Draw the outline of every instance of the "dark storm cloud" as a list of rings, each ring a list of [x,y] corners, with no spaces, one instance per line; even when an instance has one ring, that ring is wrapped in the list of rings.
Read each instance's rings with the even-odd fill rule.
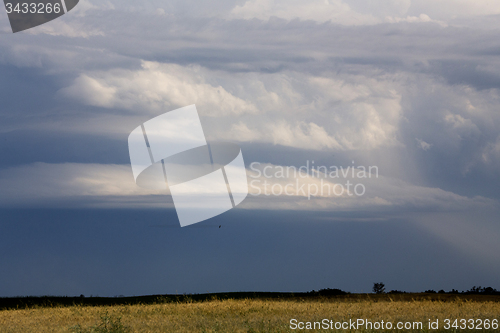
[[[395,217],[369,221],[375,217],[356,214],[361,221],[355,222],[353,214],[346,216],[327,214],[313,217],[309,214],[278,212],[251,212],[233,211],[200,224],[181,229],[176,227],[176,213],[171,210],[42,210],[1,211],[2,220],[0,250],[11,255],[2,259],[0,279],[0,293],[5,296],[49,294],[98,296],[139,295],[165,293],[175,294],[238,291],[307,291],[333,287],[356,292],[370,292],[373,281],[384,281],[389,289],[420,291],[431,289],[449,289],[468,290],[473,284],[494,285],[493,275],[498,273],[498,268],[490,267],[486,269],[477,263],[476,258],[456,251],[453,247],[404,219]],[[427,279],[422,279],[422,272],[432,272]]]
[[[383,280],[390,289],[466,289],[475,284],[495,286],[498,269],[498,203],[500,183],[499,82],[498,60],[500,16],[449,19],[453,14],[439,13],[430,2],[395,1],[380,7],[354,1],[346,23],[306,17],[295,19],[274,9],[246,20],[231,12],[246,1],[219,1],[203,4],[194,1],[100,2],[81,1],[71,14],[28,32],[14,35],[2,34],[0,41],[0,152],[2,277],[0,295],[41,294],[103,295],[252,290],[304,290],[337,287],[353,291],[369,291],[372,282]],[[314,159],[317,165],[378,165],[381,178],[370,184],[371,196],[342,206],[342,200],[286,198],[249,198],[240,208],[195,227],[180,229],[168,195],[140,191],[133,181],[128,160],[127,136],[133,128],[154,116],[195,100],[216,138],[240,141],[247,166],[252,162],[301,166]],[[467,6],[460,2],[449,11],[466,17]],[[484,1],[468,4],[483,14]],[[300,0],[288,6],[300,9]]]
[[[451,85],[467,85],[473,87],[478,90],[489,89],[495,88],[496,89],[500,88],[500,75],[480,68],[482,61],[464,60],[449,60],[433,60],[429,62],[429,73],[441,76]]]
[[[318,76],[348,80],[351,74],[378,80],[388,75],[400,83],[398,88],[404,105],[403,117],[411,121],[394,124],[405,129],[399,133],[399,139],[418,161],[424,161],[443,183],[454,184],[465,168],[468,160],[480,160],[486,146],[496,140],[495,126],[488,128],[479,116],[475,115],[468,133],[455,134],[442,120],[446,115],[442,109],[449,108],[454,92],[447,91],[448,96],[428,94],[425,99],[420,98],[428,86],[444,80],[443,90],[456,86],[468,86],[480,90],[498,87],[499,76],[489,71],[497,62],[493,57],[476,57],[466,45],[476,45],[475,50],[492,48],[499,43],[490,31],[475,30],[464,27],[444,27],[435,23],[402,23],[351,27],[330,23],[272,18],[268,21],[250,20],[227,20],[222,18],[168,15],[164,16],[146,12],[101,9],[90,10],[83,16],[61,17],[61,24],[74,25],[78,31],[65,32],[61,27],[62,36],[24,34],[15,40],[11,38],[0,42],[3,56],[3,106],[1,112],[10,115],[3,120],[4,131],[18,130],[5,136],[12,139],[17,136],[15,145],[23,145],[9,160],[50,162],[61,161],[123,164],[127,159],[124,146],[113,150],[120,153],[96,153],[88,160],[86,152],[107,134],[104,126],[96,131],[90,124],[73,140],[52,125],[55,119],[65,119],[61,126],[85,123],[89,115],[121,115],[144,111],[139,108],[132,110],[121,107],[89,107],[61,97],[58,91],[71,84],[79,74],[106,73],[115,69],[135,71],[140,70],[140,59],[185,65],[194,64],[213,70],[229,73],[294,74],[293,79],[299,81],[301,76]],[[313,87],[301,87],[305,104],[318,98]],[[115,136],[98,148],[103,152],[118,145]],[[419,151],[416,138],[433,145],[429,152]],[[463,148],[449,150],[454,141],[453,134],[462,137]],[[35,154],[29,154],[29,147],[39,147],[46,141],[50,148],[36,150]],[[334,109],[337,101],[328,102],[323,117],[328,118],[329,107]],[[134,121],[128,120],[131,125],[122,127],[119,134],[122,139]],[[222,84],[208,76],[207,83]],[[449,117],[451,127],[459,121]],[[32,121],[25,121],[23,114],[29,115]],[[81,149],[70,142],[78,143],[87,149]],[[312,111],[309,119],[319,122],[315,117]],[[466,120],[468,116],[461,112],[461,117]],[[256,94],[245,99],[259,98]],[[476,189],[473,193],[480,194],[482,190]],[[36,123],[37,129],[30,134]],[[464,195],[469,186],[464,186]],[[111,121],[101,122],[111,125]]]
[[[127,135],[115,138],[110,138],[107,136],[102,136],[64,132],[62,133],[32,129],[33,130],[15,130],[8,132],[0,133],[0,149],[8,158],[0,160],[0,168],[10,167],[39,162],[48,163],[89,163],[112,164],[125,164],[130,163],[128,155],[128,147],[122,143],[127,140]]]

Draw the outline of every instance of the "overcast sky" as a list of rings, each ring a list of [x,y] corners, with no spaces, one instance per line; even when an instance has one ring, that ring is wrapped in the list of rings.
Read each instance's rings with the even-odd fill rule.
[[[305,291],[323,288],[338,288],[354,292],[369,292],[374,282],[384,281],[388,290],[469,289],[476,284],[500,289],[500,44],[500,3],[487,0],[351,0],[219,0],[207,2],[174,0],[114,1],[81,0],[75,10],[42,26],[12,35],[5,11],[0,12],[0,296],[31,295],[98,295],[102,296],[231,291]],[[332,184],[348,180],[365,185],[363,196],[329,195],[307,197],[296,191],[291,196],[257,195],[261,186],[253,186],[247,199],[234,210],[191,227],[181,229],[168,192],[138,188],[133,179],[126,140],[131,130],[159,114],[196,103],[208,140],[236,141],[241,147],[250,180],[261,179],[252,164],[271,170],[315,162],[316,166],[377,167],[378,176],[367,179],[327,179]],[[270,184],[295,183],[296,178],[274,178]],[[318,179],[310,175],[299,180],[305,184],[317,184]]]

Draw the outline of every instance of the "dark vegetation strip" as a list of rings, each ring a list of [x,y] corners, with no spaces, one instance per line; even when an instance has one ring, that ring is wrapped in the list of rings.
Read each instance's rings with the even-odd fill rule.
[[[155,295],[124,297],[83,297],[54,296],[26,297],[16,297],[0,298],[0,310],[50,307],[85,306],[105,306],[172,303],[186,303],[233,299],[259,299],[271,301],[289,300],[294,301],[306,300],[346,302],[367,301],[377,302],[392,301],[417,301],[426,300],[447,302],[458,300],[484,302],[489,301],[500,302],[500,292],[489,293],[475,292],[437,292],[430,290],[423,293],[410,293],[398,291],[392,291],[388,293],[370,294],[353,294],[337,289],[324,289],[316,291],[298,293],[284,292],[241,292],[171,295]]]

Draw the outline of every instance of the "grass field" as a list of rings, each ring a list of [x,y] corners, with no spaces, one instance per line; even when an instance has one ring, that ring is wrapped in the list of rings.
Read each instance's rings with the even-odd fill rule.
[[[500,320],[500,296],[489,296],[419,295],[407,294],[403,295],[354,295],[331,297],[295,297],[283,299],[216,299],[201,301],[164,302],[160,299],[154,304],[143,304],[100,306],[66,306],[44,307],[36,306],[32,308],[0,310],[0,332],[128,332],[297,332],[306,331],[310,332],[326,330],[309,330],[291,329],[290,320],[295,318],[299,322],[321,322],[324,318],[336,322],[349,322],[349,320],[364,319],[373,323],[390,322],[395,325],[399,322],[422,322],[422,329],[399,331],[452,332],[456,329],[444,330],[445,319],[452,319],[450,327],[455,319],[477,319]],[[439,319],[439,330],[428,330],[429,319],[434,322]],[[363,326],[357,332],[367,332],[398,331],[395,327],[391,330],[367,330]],[[500,329],[490,330],[484,329],[484,320],[481,332],[500,332]],[[347,329],[342,331],[354,331]]]

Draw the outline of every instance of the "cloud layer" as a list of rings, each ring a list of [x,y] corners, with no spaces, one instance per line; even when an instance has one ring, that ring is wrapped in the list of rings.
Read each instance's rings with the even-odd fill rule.
[[[448,1],[392,1],[376,5],[368,1],[282,1],[254,0],[234,2],[223,0],[195,6],[189,1],[106,2],[82,1],[72,14],[23,34],[8,36],[0,41],[0,64],[11,71],[4,71],[5,99],[0,130],[7,140],[36,129],[36,135],[47,133],[57,137],[77,133],[92,142],[97,137],[125,143],[127,134],[139,124],[163,112],[196,103],[210,140],[229,140],[264,148],[252,158],[263,163],[285,164],[284,157],[272,153],[282,148],[291,149],[304,161],[310,154],[335,155],[345,164],[354,157],[369,164],[378,163],[384,177],[404,182],[411,191],[394,190],[395,198],[379,196],[391,203],[406,195],[409,203],[420,188],[442,190],[441,194],[426,195],[438,201],[442,193],[455,193],[456,199],[481,197],[498,198],[500,155],[500,117],[497,111],[500,83],[497,55],[500,47],[497,37],[499,18],[493,15],[500,9],[486,2],[458,1],[452,7]],[[46,90],[30,102],[17,97],[16,92],[30,88],[28,81],[37,81],[36,87],[46,86]],[[73,185],[75,193],[93,193],[90,188],[81,189],[71,176],[55,183]],[[30,160],[23,157],[27,168],[34,168],[36,162],[50,163],[51,158]],[[11,186],[25,177],[8,168]],[[94,195],[107,195],[97,181],[87,183],[96,188]],[[97,167],[96,161],[90,154],[80,159]],[[128,156],[119,156],[112,165],[124,164]],[[23,84],[16,80],[21,74],[31,75]],[[87,177],[100,179],[99,174],[92,173]],[[70,158],[62,153],[58,160]]]
[[[369,291],[369,282],[382,280],[395,289],[412,290],[467,288],[478,284],[495,287],[499,277],[500,123],[500,2],[489,0],[217,0],[206,2],[195,0],[82,0],[68,15],[27,31],[12,35],[5,11],[0,13],[0,206],[2,221],[1,295],[94,294],[102,295],[251,290],[306,290],[336,287],[352,291]],[[191,228],[179,228],[169,191],[145,190],[135,185],[129,161],[127,139],[131,131],[155,116],[195,102],[208,140],[238,141],[245,161],[251,193],[237,208]],[[263,177],[251,165],[274,169],[303,166],[308,161],[318,166],[356,167],[355,174],[332,178],[284,176]],[[357,178],[361,166],[376,166],[379,177]],[[348,182],[362,195],[345,193]]]

